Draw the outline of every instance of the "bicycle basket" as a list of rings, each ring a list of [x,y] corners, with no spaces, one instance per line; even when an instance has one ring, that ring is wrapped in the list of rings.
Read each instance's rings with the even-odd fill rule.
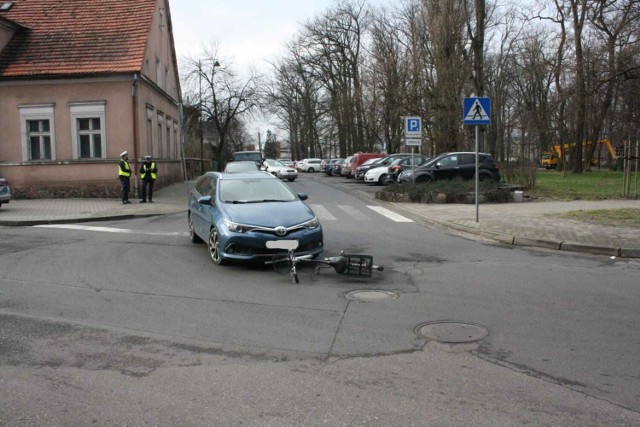
[[[346,254],[341,255],[345,261],[344,266],[343,264],[344,269],[341,274],[356,276],[365,276],[369,277],[373,275],[372,274],[373,257],[368,255]]]

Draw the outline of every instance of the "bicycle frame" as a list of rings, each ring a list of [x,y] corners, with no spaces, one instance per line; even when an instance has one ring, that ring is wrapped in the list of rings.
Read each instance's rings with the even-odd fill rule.
[[[295,252],[299,245],[298,240],[280,240],[278,241],[266,241],[266,247],[270,249],[278,249],[287,250],[287,256],[282,256],[278,259],[274,255],[274,259],[266,264],[272,264],[276,271],[276,264],[285,261],[289,264],[289,273],[294,283],[299,283],[297,272],[297,264],[300,262],[310,262],[315,264],[316,274],[319,274],[319,270],[321,265],[333,268],[337,273],[346,275],[371,277],[373,270],[383,271],[385,267],[373,265],[373,257],[368,255],[345,254],[343,250],[338,257],[327,257],[323,259],[313,259],[313,256],[308,254],[302,255],[296,255]]]

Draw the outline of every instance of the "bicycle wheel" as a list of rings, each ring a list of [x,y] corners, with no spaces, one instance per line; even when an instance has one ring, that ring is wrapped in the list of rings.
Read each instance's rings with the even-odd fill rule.
[[[278,274],[285,275],[290,274],[291,268],[291,261],[288,256],[277,255],[272,257],[271,263],[273,266],[274,271]]]

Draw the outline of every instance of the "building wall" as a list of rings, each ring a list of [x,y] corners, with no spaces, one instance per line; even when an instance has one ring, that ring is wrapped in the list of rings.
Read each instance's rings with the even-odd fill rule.
[[[148,153],[138,152],[134,144],[134,128],[132,94],[133,75],[116,77],[46,81],[0,82],[0,174],[9,180],[16,197],[116,197],[119,193],[117,166],[120,153],[125,150],[129,151],[132,167],[137,167],[136,159]],[[74,154],[72,108],[83,103],[104,105],[104,131],[105,149],[100,158],[80,159]],[[25,160],[23,150],[22,123],[21,112],[25,106],[46,105],[53,109],[52,132],[54,138],[51,160]],[[137,104],[138,123],[143,123],[139,118],[146,117],[147,103],[164,109],[171,119],[172,127],[176,124],[172,118],[178,117],[176,106],[163,96],[153,94],[154,88],[144,88]],[[158,186],[181,179],[179,156],[156,157],[159,170]],[[138,138],[139,142],[147,140],[146,126],[138,126]],[[179,140],[180,130],[179,125],[170,142],[174,146]],[[157,125],[157,116],[154,120],[154,130]]]

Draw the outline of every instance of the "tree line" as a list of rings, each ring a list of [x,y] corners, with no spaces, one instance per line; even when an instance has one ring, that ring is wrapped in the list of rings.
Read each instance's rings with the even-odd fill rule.
[[[615,145],[638,137],[640,90],[640,0],[536,0],[501,3],[489,0],[403,0],[397,6],[373,9],[363,0],[337,0],[330,8],[305,22],[286,46],[286,54],[272,61],[272,74],[267,80],[253,75],[240,83],[207,87],[215,93],[200,99],[196,109],[205,122],[214,123],[222,143],[228,134],[213,105],[203,106],[206,102],[217,102],[233,113],[234,104],[221,101],[237,100],[236,114],[256,107],[277,117],[293,158],[316,157],[343,157],[358,151],[402,152],[403,116],[423,117],[423,153],[432,155],[447,151],[473,150],[474,130],[462,123],[462,106],[464,97],[486,96],[492,99],[491,124],[482,128],[480,148],[502,161],[538,162],[542,153],[557,144],[572,146],[566,166],[576,172],[587,170],[598,144],[586,143],[608,137]],[[191,60],[190,79],[216,76],[217,69],[202,70],[202,59],[198,68]],[[192,84],[184,91],[195,100]]]

